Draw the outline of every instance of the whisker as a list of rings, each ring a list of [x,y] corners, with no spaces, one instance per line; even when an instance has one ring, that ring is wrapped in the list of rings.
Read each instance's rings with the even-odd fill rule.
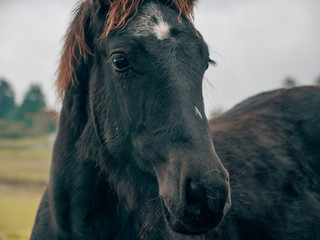
[[[208,195],[206,195],[209,199],[216,200],[220,199],[220,197],[214,197],[210,195],[206,194]]]
[[[154,201],[158,199],[160,199],[160,195],[155,198],[149,199],[147,200],[149,201]]]

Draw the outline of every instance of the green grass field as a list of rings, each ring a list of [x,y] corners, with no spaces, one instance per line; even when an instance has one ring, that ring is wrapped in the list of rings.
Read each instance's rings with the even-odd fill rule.
[[[22,240],[29,239],[35,215],[43,192],[47,182],[51,158],[51,150],[48,143],[49,141],[48,136],[34,139],[22,139],[14,140],[0,139],[0,240]]]

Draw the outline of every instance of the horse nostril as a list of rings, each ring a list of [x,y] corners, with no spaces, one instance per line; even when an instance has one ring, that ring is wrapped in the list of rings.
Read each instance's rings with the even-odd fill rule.
[[[185,204],[187,209],[190,214],[195,216],[201,214],[201,210],[206,201],[205,200],[206,196],[205,191],[203,187],[198,185],[194,180],[190,179],[189,178],[186,182],[185,191]]]
[[[228,196],[228,188],[227,184],[224,179],[220,179],[217,177],[214,181],[210,181],[202,184],[198,181],[193,180],[192,178],[187,178],[185,186],[185,198],[184,200],[186,213],[191,217],[195,218],[199,216],[206,215],[216,216],[220,214],[223,210]]]
[[[201,171],[195,170],[192,168],[183,171],[179,179],[180,180],[177,191],[173,192],[174,194],[166,195],[170,192],[165,192],[162,197],[163,203],[163,209],[165,213],[165,219],[173,231],[186,234],[202,234],[219,225],[231,205],[229,196],[230,188],[228,183],[225,178],[222,177],[220,171],[210,171],[209,174],[201,174]]]
[[[191,201],[190,202],[194,201],[194,192],[195,192],[197,187],[193,180],[192,179],[188,179],[186,183],[186,200],[187,202]]]

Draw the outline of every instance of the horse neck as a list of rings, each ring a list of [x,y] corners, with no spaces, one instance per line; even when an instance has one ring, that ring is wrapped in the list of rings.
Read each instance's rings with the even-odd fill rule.
[[[136,184],[137,180],[125,180],[125,176],[119,180],[120,176],[112,176],[119,181],[109,179],[111,176],[101,170],[100,166],[95,161],[95,159],[85,159],[75,150],[68,149],[69,153],[62,153],[69,147],[64,145],[62,139],[58,138],[56,144],[51,173],[51,176],[56,180],[50,182],[49,189],[49,198],[53,199],[51,207],[56,223],[62,224],[59,226],[60,232],[72,232],[69,239],[82,239],[83,236],[93,236],[85,239],[134,239],[141,231],[141,235],[148,236],[156,234],[150,230],[151,223],[161,226],[165,227],[160,210],[161,210],[158,197],[154,199],[142,196],[149,196],[147,187],[142,184],[133,188],[132,184]],[[143,193],[136,192],[137,188],[142,188]],[[65,146],[59,151],[56,150],[58,146]],[[137,196],[141,196],[138,200]],[[131,185],[127,183],[130,181]]]
[[[52,199],[50,208],[55,222],[60,224],[56,227],[60,233],[69,232],[76,232],[77,236],[70,236],[70,239],[81,239],[81,236],[85,236],[92,235],[92,231],[96,230],[101,233],[101,229],[105,229],[105,239],[115,239],[116,234],[120,232],[127,235],[136,235],[137,224],[126,224],[129,222],[139,223],[136,216],[126,202],[119,198],[115,185],[110,183],[110,174],[108,169],[103,169],[101,162],[112,161],[106,149],[99,141],[96,137],[91,121],[83,111],[84,104],[80,102],[75,97],[64,101],[64,105],[61,113],[59,129],[53,153],[51,172],[51,180],[49,184],[48,191],[49,199]],[[91,239],[100,239],[101,236],[96,236]],[[128,226],[124,230],[123,226]],[[124,186],[125,184],[117,183]]]
[[[93,121],[87,108],[88,104],[86,93],[86,87],[79,87],[67,90],[60,117],[59,129],[54,149],[51,177],[56,179],[50,182],[50,187],[53,200],[56,222],[64,223],[63,229],[77,229],[77,232],[87,236],[89,229],[109,229],[106,239],[117,239],[112,235],[121,233],[136,236],[141,230],[143,234],[149,235],[149,222],[159,222],[159,226],[164,224],[161,212],[161,205],[158,195],[157,185],[154,179],[147,178],[144,173],[135,166],[133,159],[115,159],[109,154],[105,145],[99,141],[95,132]],[[119,160],[123,163],[133,163],[132,165],[120,164]],[[129,236],[122,239],[131,239]],[[78,236],[72,238],[80,239]]]

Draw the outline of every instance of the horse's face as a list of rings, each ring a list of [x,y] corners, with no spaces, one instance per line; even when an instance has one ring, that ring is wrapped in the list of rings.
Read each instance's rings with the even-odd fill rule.
[[[202,94],[202,81],[204,73],[210,61],[207,46],[201,37],[194,28],[184,17],[178,18],[178,12],[161,3],[154,3],[149,1],[141,6],[136,16],[122,29],[110,32],[106,39],[96,38],[94,45],[95,58],[90,75],[90,92],[91,106],[96,117],[97,127],[109,152],[119,163],[119,169],[127,166],[136,166],[147,175],[155,176],[164,214],[167,223],[173,231],[189,234],[197,234],[205,232],[218,225],[230,206],[230,192],[228,174],[215,152],[204,110]]]

